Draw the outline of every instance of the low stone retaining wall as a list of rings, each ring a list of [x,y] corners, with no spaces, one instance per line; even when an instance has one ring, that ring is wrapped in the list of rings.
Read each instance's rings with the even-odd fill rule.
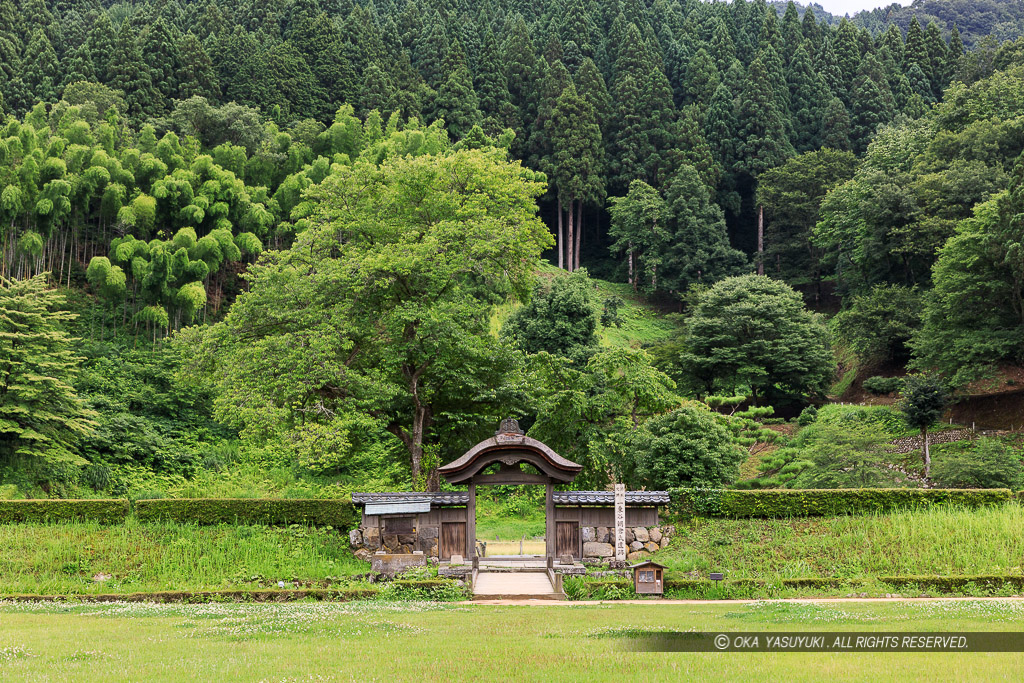
[[[350,543],[355,550],[355,555],[361,559],[370,562],[378,549],[390,554],[411,554],[415,551],[422,552],[426,558],[436,561],[439,557],[438,542],[438,527],[431,526],[417,529],[415,534],[381,534],[377,527],[361,527],[350,532]],[[634,561],[644,558],[656,551],[667,546],[675,530],[672,525],[647,527],[626,527],[627,560]],[[583,551],[583,564],[601,564],[615,557],[615,527],[593,527],[585,526],[580,529]]]
[[[625,539],[627,547],[627,561],[639,560],[668,545],[675,530],[672,525],[648,527],[627,527],[625,531]],[[592,564],[606,561],[615,557],[615,527],[581,527],[581,537],[583,544],[583,563]]]
[[[975,430],[966,428],[961,429],[937,431],[929,433],[929,444],[934,445],[976,439],[982,437],[990,437],[1001,436],[1012,433],[1007,431],[991,430]],[[923,449],[923,438],[919,435],[915,435],[892,440],[889,451],[898,454],[904,454]]]
[[[390,554],[406,554],[411,555],[415,551],[422,552],[424,556],[435,560],[439,557],[438,542],[438,527],[434,526],[419,527],[414,534],[381,534],[377,527],[362,527],[352,530],[349,535],[351,545],[355,549],[355,555],[365,561],[371,561],[374,554],[378,549]]]

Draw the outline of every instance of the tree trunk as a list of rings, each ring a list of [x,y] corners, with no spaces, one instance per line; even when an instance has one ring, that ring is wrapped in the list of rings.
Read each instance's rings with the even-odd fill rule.
[[[575,237],[574,221],[573,200],[570,198],[568,214],[568,249],[567,253],[568,269],[570,273],[574,271],[576,266],[573,259],[573,248]]]
[[[582,200],[576,200],[576,239],[574,249],[574,263],[576,268],[579,268],[580,258],[580,249],[582,238],[583,229],[582,218]]]
[[[557,210],[558,214],[558,236],[557,240],[558,258],[558,265],[559,269],[564,269],[564,253],[565,243],[564,238],[563,215],[562,201],[560,195],[558,198],[558,206]]]
[[[628,263],[628,282],[633,288],[635,293],[637,290],[637,286],[634,274],[634,252],[632,246],[632,241],[629,242]]]
[[[758,211],[758,242],[757,246],[758,258],[758,267],[757,269],[758,275],[764,275],[764,263],[763,259],[764,245],[764,213],[763,206],[759,206]]]
[[[929,434],[927,428],[922,429],[923,444],[925,471],[924,475],[926,479],[930,478],[930,471],[931,463],[929,441]]]

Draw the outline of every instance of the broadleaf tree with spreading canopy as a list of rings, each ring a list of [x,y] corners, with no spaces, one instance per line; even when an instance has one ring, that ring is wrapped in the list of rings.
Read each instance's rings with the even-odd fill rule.
[[[305,193],[312,206],[291,249],[265,253],[247,274],[251,289],[239,297],[222,324],[180,335],[184,345],[202,344],[196,358],[219,383],[218,415],[251,437],[300,430],[310,422],[342,425],[356,412],[370,415],[405,446],[413,486],[437,485],[430,472],[440,461],[438,431],[461,428],[479,415],[481,422],[494,420],[517,401],[516,362],[508,346],[489,332],[490,310],[512,295],[527,299],[540,254],[553,241],[536,214],[536,198],[544,192],[545,178],[507,160],[507,150],[493,146],[474,149],[446,147],[435,154],[385,156],[381,161],[360,157],[350,164],[336,164],[328,177]]]

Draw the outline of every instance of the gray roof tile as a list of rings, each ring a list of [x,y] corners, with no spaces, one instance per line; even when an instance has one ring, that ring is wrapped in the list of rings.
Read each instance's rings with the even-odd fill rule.
[[[399,503],[427,502],[434,506],[455,505],[466,505],[469,501],[469,494],[465,491],[456,491],[454,492],[395,492],[373,493],[352,493],[352,501],[356,504],[365,504],[370,503],[381,504],[388,503],[392,504]]]
[[[554,501],[556,505],[579,505],[583,504],[614,505],[614,491],[554,491]],[[667,504],[671,501],[667,491],[626,491],[626,505],[659,504]]]

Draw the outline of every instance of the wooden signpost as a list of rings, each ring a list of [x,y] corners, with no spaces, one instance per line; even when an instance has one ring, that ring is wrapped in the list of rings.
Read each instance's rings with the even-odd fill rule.
[[[616,484],[614,491],[614,504],[615,508],[614,512],[615,526],[615,557],[617,562],[624,563],[626,559],[626,543],[625,538],[626,516],[626,496],[624,484]]]

